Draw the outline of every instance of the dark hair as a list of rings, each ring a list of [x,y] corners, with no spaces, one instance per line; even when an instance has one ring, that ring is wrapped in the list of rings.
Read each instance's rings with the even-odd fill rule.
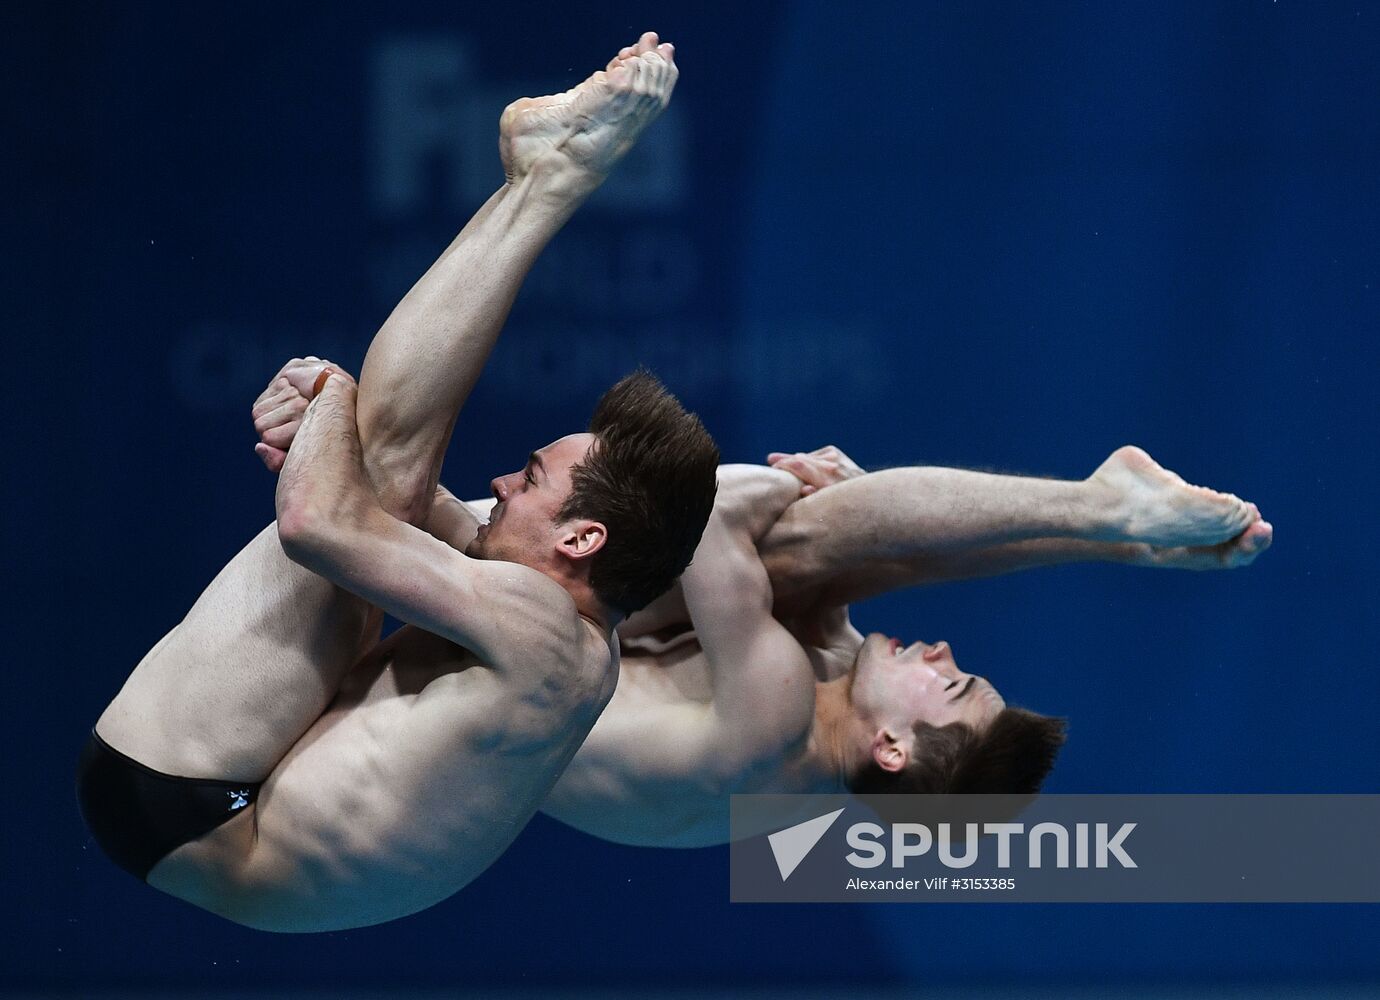
[[[590,558],[590,585],[603,603],[629,615],[664,593],[688,566],[714,506],[719,450],[696,415],[686,412],[676,398],[650,373],[640,368],[609,389],[598,402],[588,429],[597,439],[587,456],[571,469],[572,491],[557,515],[559,520],[583,518],[601,521],[609,531],[604,546]]]
[[[1004,708],[987,728],[981,732],[959,721],[939,728],[920,721],[914,725],[915,749],[912,760],[903,769],[890,773],[871,759],[849,782],[850,791],[861,794],[886,793],[1035,794],[1050,771],[1065,738],[1066,720],[1016,708]]]

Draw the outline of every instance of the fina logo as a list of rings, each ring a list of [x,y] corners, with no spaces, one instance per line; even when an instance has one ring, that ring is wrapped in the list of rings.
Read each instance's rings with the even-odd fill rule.
[[[1109,836],[1109,823],[1075,823],[1072,834],[1066,825],[1044,821],[1026,830],[1024,823],[981,823],[981,833],[996,836],[997,869],[1011,868],[1011,838],[1025,835],[1028,842],[1027,858],[1030,869],[1042,868],[1042,844],[1053,838],[1056,868],[1107,868],[1113,856],[1121,867],[1131,869],[1139,867],[1126,850],[1123,842],[1138,824],[1131,822],[1122,824],[1114,835]],[[938,823],[938,838],[926,824],[896,823],[891,826],[890,853],[892,868],[904,868],[907,858],[925,856],[938,842],[938,859],[946,868],[968,868],[979,860],[978,823],[965,823],[968,848],[961,856],[954,855],[950,823]],[[842,808],[769,835],[768,839],[783,884],[844,812]],[[846,843],[853,849],[844,859],[854,868],[871,869],[886,863],[888,853],[884,828],[874,822],[858,822],[847,828]],[[1074,860],[1070,862],[1070,841],[1074,850]],[[1095,850],[1095,858],[1090,858],[1090,846]]]

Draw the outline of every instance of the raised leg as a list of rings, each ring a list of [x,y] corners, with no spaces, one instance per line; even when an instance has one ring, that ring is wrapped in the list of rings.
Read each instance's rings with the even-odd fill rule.
[[[1212,545],[1194,546],[1153,546],[1142,543],[1089,541],[1065,538],[1039,538],[976,548],[918,554],[906,560],[844,570],[813,596],[816,606],[843,605],[907,587],[1000,575],[1031,569],[1077,562],[1100,562],[1145,567],[1206,571],[1247,567],[1273,543],[1273,525],[1263,520],[1256,520],[1245,531],[1229,540]],[[786,597],[778,607],[789,616],[793,603]]]
[[[666,106],[676,79],[673,48],[648,32],[601,70],[565,94],[517,100],[505,110],[500,122],[500,150],[507,182],[394,311],[373,341],[361,375],[357,414],[366,467],[384,502],[432,497],[455,420],[498,336],[520,285],[543,248]],[[389,498],[389,489],[400,489],[403,497]]]
[[[567,94],[516,102],[502,116],[501,147],[508,180],[397,307],[371,345],[359,389],[358,424],[367,470],[386,510],[416,524],[426,518],[452,426],[500,331],[519,285],[544,246],[666,104],[676,75],[671,49],[646,34],[630,52]],[[160,771],[185,776],[261,781],[324,709],[371,637],[376,618],[365,603],[288,561],[270,525],[222,570],[183,620],[140,664],[98,722],[98,733],[115,748]]]
[[[852,478],[807,496],[791,506],[761,542],[760,552],[772,578],[779,609],[795,609],[822,598],[841,603],[915,583],[1008,571],[1031,559],[1031,566],[1097,554],[1111,558],[1156,550],[1200,553],[1239,536],[1260,516],[1252,506],[1233,496],[1190,485],[1156,463],[1143,450],[1127,446],[1117,451],[1086,480],[1066,482],[935,468],[894,469]]]

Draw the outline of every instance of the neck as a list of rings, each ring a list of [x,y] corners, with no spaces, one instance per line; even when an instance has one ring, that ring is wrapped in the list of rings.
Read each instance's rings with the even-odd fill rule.
[[[577,611],[580,617],[596,629],[607,638],[612,636],[623,616],[604,608],[601,604],[593,608],[587,608],[577,603]]]
[[[574,602],[578,615],[606,637],[610,636],[624,616],[618,611],[602,602],[589,584],[587,573],[579,573],[572,571],[568,564],[559,562],[555,565],[543,566],[543,571],[566,590]]]
[[[856,754],[852,751],[853,717],[848,695],[851,674],[828,681],[816,683],[815,714],[809,738],[801,754],[786,768],[790,786],[802,792],[831,793],[847,791],[847,777],[856,765]]]
[[[606,638],[611,637],[623,617],[620,613],[604,604],[587,588],[582,592],[567,586],[567,591],[575,602],[577,612],[581,618],[594,627]]]

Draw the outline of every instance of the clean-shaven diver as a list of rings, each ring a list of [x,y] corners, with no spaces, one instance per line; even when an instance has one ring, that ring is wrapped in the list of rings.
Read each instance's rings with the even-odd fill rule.
[[[1198,570],[1247,566],[1271,544],[1274,530],[1252,503],[1185,482],[1137,447],[1120,447],[1084,481],[1065,482],[934,467],[895,468],[867,474],[832,445],[814,452],[768,456],[772,466],[722,466],[714,511],[690,566],[668,593],[619,625],[622,663],[615,695],[544,804],[542,811],[594,836],[640,846],[685,847],[719,844],[729,839],[728,804],[732,793],[1034,793],[1050,770],[1064,738],[1063,720],[1007,705],[990,680],[961,669],[948,642],[904,642],[879,633],[863,637],[849,621],[848,604],[896,589],[1080,561]],[[467,506],[480,517],[493,501],[471,501]],[[442,489],[438,503],[462,505]],[[260,419],[260,434],[277,433]]]
[[[690,568],[670,592],[619,627],[623,656],[617,693],[542,808],[546,813],[590,834],[630,845],[700,847],[727,841],[732,793],[1035,793],[1048,773],[1064,737],[1064,721],[1008,705],[989,679],[961,668],[948,642],[906,642],[881,634],[862,636],[849,622],[849,603],[899,588],[1078,561],[1203,570],[1246,566],[1272,542],[1273,530],[1254,505],[1186,482],[1129,445],[1117,450],[1084,481],[1065,482],[929,467],[899,468],[865,474],[836,448],[769,458],[775,467],[723,466],[715,509]]]
[[[649,32],[571,92],[510,104],[499,123],[505,182],[397,307],[371,344],[358,382],[314,359],[289,364],[266,393],[260,456],[279,470],[275,520],[225,566],[188,613],[142,660],[97,722],[78,767],[78,798],[93,837],[113,860],[154,887],[248,926],[281,931],[317,931],[373,924],[420,910],[453,894],[485,869],[526,825],[614,692],[618,670],[617,622],[664,592],[688,563],[712,509],[718,453],[701,424],[643,372],[619,383],[599,402],[588,432],[566,436],[531,453],[522,471],[493,480],[497,503],[485,527],[459,502],[433,504],[442,459],[458,416],[535,257],[666,105],[677,77],[673,49]],[[380,642],[383,611],[411,624]]]

